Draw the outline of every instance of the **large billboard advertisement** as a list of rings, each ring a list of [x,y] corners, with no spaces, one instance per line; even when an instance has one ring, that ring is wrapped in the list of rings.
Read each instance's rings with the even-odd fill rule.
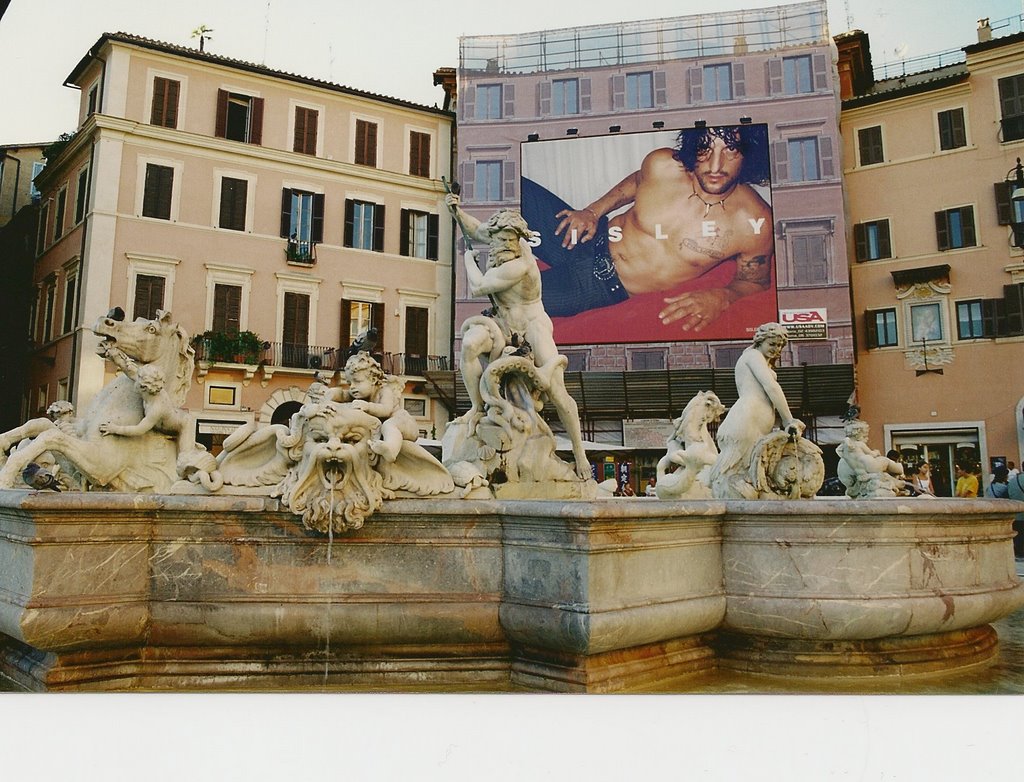
[[[559,345],[748,339],[759,324],[777,319],[776,277],[767,125],[743,124],[734,126],[705,127],[528,142],[522,145],[521,211],[535,235],[533,251],[541,265],[544,304],[555,325],[555,338]]]

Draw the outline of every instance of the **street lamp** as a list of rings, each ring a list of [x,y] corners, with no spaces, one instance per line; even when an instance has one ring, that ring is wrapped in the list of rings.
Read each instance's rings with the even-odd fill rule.
[[[1005,178],[1010,194],[1010,220],[1013,231],[1012,245],[1016,247],[1024,247],[1024,168],[1018,156],[1015,166],[1007,173]]]

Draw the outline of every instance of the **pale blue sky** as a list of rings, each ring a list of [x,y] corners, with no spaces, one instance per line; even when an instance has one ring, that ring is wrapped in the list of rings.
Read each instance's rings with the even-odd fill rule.
[[[192,45],[191,32],[201,24],[213,29],[208,51],[427,105],[441,103],[441,89],[432,85],[432,72],[439,66],[457,66],[459,35],[485,35],[674,16],[781,4],[775,0],[722,0],[717,6],[693,0],[645,0],[641,2],[520,0],[507,3],[490,3],[479,0],[382,0],[366,3],[325,0],[176,0],[169,2],[135,0],[13,0],[0,23],[0,107],[0,143],[24,143],[49,140],[75,126],[78,93],[62,86],[64,79],[102,32],[122,31],[182,45]],[[869,32],[875,64],[897,59],[897,50],[907,58],[963,46],[976,41],[976,21],[983,16],[998,21],[1021,13],[1023,0],[828,0],[829,23],[833,35],[855,27]]]

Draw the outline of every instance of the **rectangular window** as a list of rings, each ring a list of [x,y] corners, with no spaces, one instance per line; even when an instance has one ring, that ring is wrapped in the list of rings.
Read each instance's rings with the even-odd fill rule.
[[[478,85],[476,92],[475,119],[502,119],[503,97],[503,85],[499,84]]]
[[[420,307],[405,307],[405,374],[423,375],[427,368],[429,317],[429,309]]]
[[[222,138],[260,145],[262,141],[262,130],[264,99],[218,89],[218,97],[215,136]]]
[[[630,109],[654,108],[653,72],[639,72],[626,74],[625,81],[625,108]]]
[[[77,285],[78,281],[76,273],[66,276],[64,296],[62,324],[62,334],[70,333],[73,329],[75,324]]]
[[[475,189],[475,199],[479,201],[502,201],[502,173],[503,169],[501,161],[477,161],[475,165],[475,175],[474,179]]]
[[[400,255],[435,260],[438,260],[438,237],[439,215],[413,210],[403,209],[401,213],[401,228]]]
[[[35,204],[42,195],[35,185],[35,181],[38,175],[45,167],[46,163],[42,161],[34,161],[32,164],[30,191],[30,196]]]
[[[297,367],[307,367],[309,349],[308,338],[310,302],[309,295],[286,291],[284,295],[284,308],[282,330],[282,362],[284,366]]]
[[[39,221],[36,240],[36,254],[41,255],[46,247],[46,232],[48,224],[49,210],[49,203],[42,205],[39,214]]]
[[[376,356],[382,353],[384,342],[384,305],[380,303],[371,303],[359,301],[341,299],[340,348],[348,348],[356,338],[372,327],[377,328],[377,342],[372,354]]]
[[[172,167],[155,164],[147,164],[146,169],[142,212],[143,216],[166,220],[170,220],[174,172]]]
[[[732,100],[732,64],[723,64],[707,65],[703,66],[703,99],[707,102],[716,102]]]
[[[385,206],[375,203],[351,199],[347,199],[345,204],[344,247],[384,252],[384,222]]]
[[[354,163],[362,165],[377,167],[377,123],[357,119],[355,131],[355,144]]]
[[[236,334],[240,331],[240,319],[242,288],[238,286],[225,284],[215,284],[212,330],[218,332]]]
[[[881,126],[858,129],[858,144],[860,165],[865,166],[884,162]]]
[[[946,150],[964,147],[967,143],[964,114],[963,108],[957,108],[937,113],[937,118],[940,142],[940,149]]]
[[[998,79],[998,88],[1001,112],[1001,119],[1002,143],[1024,139],[1024,73],[1014,76]]]
[[[87,96],[87,107],[86,116],[90,116],[98,111],[98,103],[99,87],[98,82],[90,86]]]
[[[823,285],[829,283],[828,274],[829,266],[827,254],[827,237],[821,234],[793,235],[790,241],[790,247],[792,254],[792,282],[796,285]]]
[[[67,187],[63,186],[59,191],[56,198],[56,204],[54,224],[54,241],[60,238],[63,233],[67,202]]]
[[[56,286],[54,281],[50,281],[47,285],[45,293],[45,299],[42,328],[42,342],[49,342],[53,336],[53,320],[56,292]]]
[[[984,325],[985,321],[982,300],[978,300],[958,302],[956,306],[957,310],[958,338],[962,340],[986,337]]]
[[[170,128],[177,128],[178,105],[180,90],[180,85],[178,81],[155,76],[153,86],[153,94],[150,124]]]
[[[911,338],[913,342],[935,342],[943,339],[943,331],[940,306],[937,302],[910,306]]]
[[[560,352],[566,357],[568,362],[566,369],[567,372],[580,372],[587,371],[588,360],[589,356],[589,351],[583,350],[564,350]]]
[[[247,195],[247,180],[228,177],[222,177],[221,184],[220,209],[218,226],[223,229],[242,231],[246,230]]]
[[[811,137],[807,138],[791,139],[787,141],[789,168],[789,181],[816,181],[821,179],[818,154],[818,138]]]
[[[295,111],[295,122],[293,142],[293,151],[310,155],[316,155],[317,145],[318,111],[314,109],[298,106]]]
[[[875,260],[892,257],[889,224],[889,220],[879,220],[854,225],[855,251],[857,262]]]
[[[299,262],[312,262],[315,258],[315,245],[323,241],[324,195],[296,189],[284,188],[282,192],[282,204],[280,236],[289,240],[286,250],[287,260]]]
[[[132,320],[140,318],[149,319],[156,319],[157,309],[163,309],[164,294],[166,279],[161,276],[138,274],[135,280],[135,293]]]
[[[430,178],[431,166],[430,152],[431,138],[429,134],[410,130],[410,150],[409,171],[410,175]]]
[[[551,90],[551,115],[570,115],[579,113],[579,79],[557,79],[552,81]]]
[[[865,312],[869,348],[888,347],[898,346],[898,336],[896,312],[894,308],[869,311]]]
[[[792,94],[811,93],[814,89],[812,70],[812,59],[810,54],[790,57],[784,57],[782,62],[783,66],[783,85],[785,94]]]
[[[640,349],[631,351],[630,356],[633,370],[661,370],[665,368],[665,352],[662,350],[643,350]]]
[[[936,212],[935,217],[938,249],[941,251],[976,246],[976,236],[973,207],[965,206]]]
[[[75,225],[81,223],[84,219],[88,204],[89,167],[81,169],[77,178],[76,193],[75,216]]]

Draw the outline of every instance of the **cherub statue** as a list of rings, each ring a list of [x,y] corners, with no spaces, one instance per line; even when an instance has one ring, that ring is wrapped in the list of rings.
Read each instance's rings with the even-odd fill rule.
[[[189,414],[175,405],[165,387],[165,375],[159,367],[152,364],[144,364],[140,366],[129,358],[122,362],[116,362],[124,369],[125,373],[134,379],[136,387],[143,401],[145,416],[135,425],[121,425],[105,422],[99,425],[100,434],[128,437],[137,437],[153,431],[172,436],[177,440],[179,454],[195,447],[194,430]]]
[[[856,499],[894,497],[907,493],[903,465],[883,455],[878,451],[870,449],[867,443],[869,426],[865,421],[853,420],[846,424],[845,430],[846,438],[835,448],[840,458],[837,470],[838,477],[845,487],[847,496]]]
[[[382,421],[379,432],[369,443],[370,450],[389,462],[395,462],[404,441],[415,442],[419,435],[419,429],[414,419],[402,406],[403,381],[398,377],[385,374],[377,361],[367,352],[361,351],[347,359],[343,372],[349,387],[331,387],[318,380],[311,385],[308,395],[312,401],[324,400],[345,403]]]

